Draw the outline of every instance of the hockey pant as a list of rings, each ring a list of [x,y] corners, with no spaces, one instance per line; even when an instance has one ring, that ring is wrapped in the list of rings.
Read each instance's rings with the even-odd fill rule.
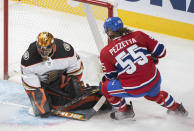
[[[160,89],[161,79],[159,79],[155,85],[148,91],[144,93],[136,95],[132,94],[130,94],[124,89],[123,89],[119,80],[108,80],[101,84],[101,90],[103,94],[112,105],[114,107],[120,111],[125,112],[127,109],[125,98],[130,97],[136,98],[139,97],[143,97],[148,100],[153,101],[170,110],[174,110],[173,111],[177,108],[179,104],[175,101],[173,97],[165,91],[160,91]]]

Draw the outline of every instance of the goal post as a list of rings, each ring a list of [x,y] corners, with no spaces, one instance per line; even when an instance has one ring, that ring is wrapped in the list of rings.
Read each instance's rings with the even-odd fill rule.
[[[112,17],[113,15],[113,5],[112,5],[109,3],[101,1],[91,0],[74,0],[76,1],[83,2],[83,5],[82,3],[84,11],[87,17],[88,23],[92,32],[93,36],[95,36],[94,39],[95,40],[98,51],[100,52],[100,51],[104,46],[101,36],[99,33],[96,23],[95,18],[93,15],[90,5],[89,7],[88,4],[98,5],[99,6],[106,7],[108,10],[108,17]]]
[[[4,37],[3,35],[4,41],[4,58],[3,65],[4,69],[3,72],[3,76],[4,80],[7,80],[8,78],[8,0],[4,0],[4,7],[3,5],[4,11],[4,19],[3,17],[4,21]]]
[[[105,46],[107,42],[107,38],[103,31],[103,24],[104,20],[108,18],[116,15],[116,7],[117,5],[116,0],[4,0],[4,44],[3,77],[4,79],[8,79],[11,74],[20,70],[20,62],[22,55],[25,51],[31,42],[35,41],[37,36],[39,32],[46,31],[51,32],[55,37],[60,38],[74,46],[76,50],[80,50],[92,52],[99,53],[101,49]],[[81,47],[84,46],[85,50]],[[93,51],[94,45],[95,49]]]

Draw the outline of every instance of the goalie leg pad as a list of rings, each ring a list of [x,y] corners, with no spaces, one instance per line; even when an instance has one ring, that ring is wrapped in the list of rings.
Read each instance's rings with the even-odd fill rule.
[[[26,92],[28,95],[30,99],[32,106],[35,116],[41,116],[43,117],[50,113],[50,108],[49,104],[48,97],[44,89],[42,88],[38,88],[35,90],[26,90]]]

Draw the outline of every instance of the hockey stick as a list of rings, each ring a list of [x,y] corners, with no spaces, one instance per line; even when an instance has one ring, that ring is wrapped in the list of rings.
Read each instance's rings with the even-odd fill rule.
[[[97,102],[93,108],[89,110],[86,114],[69,112],[67,111],[63,111],[59,110],[62,108],[56,110],[52,110],[52,114],[56,116],[58,116],[66,118],[79,120],[84,121],[88,120],[93,116],[94,116],[96,112],[100,109],[105,102],[106,99],[103,95],[98,102]],[[62,107],[64,108],[69,106],[73,104],[71,103],[75,103],[78,102],[78,101],[83,99],[89,95],[90,94],[85,94],[84,96],[74,99],[72,102],[68,103],[63,106]],[[4,104],[14,106],[20,107],[28,109],[30,109],[30,107],[28,106],[23,105],[14,103],[6,102],[0,102],[0,104]],[[90,95],[94,93],[96,92],[92,92]],[[32,115],[34,114],[29,113]]]
[[[54,112],[59,111],[74,104],[84,99],[89,96],[98,92],[99,91],[98,86],[91,86],[91,87],[95,88],[89,91],[90,92],[85,93],[81,96],[73,99],[73,100],[66,104],[55,110],[52,111]]]
[[[85,120],[89,120],[92,116],[94,116],[103,105],[105,103],[106,99],[103,95],[100,99],[92,109],[91,108],[87,114],[85,114],[84,118],[85,116]]]
[[[84,114],[80,113],[75,113],[64,111],[58,110],[52,113],[55,115],[67,118],[79,120],[84,121],[88,120],[93,116],[95,115],[105,102],[106,100],[107,99],[103,96],[102,96],[99,101],[95,104],[96,105],[85,114],[83,113]]]
[[[52,114],[55,115],[59,116],[73,119],[84,120],[85,117],[84,114],[78,113],[74,113],[66,111],[63,111],[61,110],[72,105],[80,101],[93,94],[99,91],[98,86],[93,86],[91,87],[95,88],[90,91],[79,97],[75,98],[70,102],[66,104],[55,110],[56,109],[51,110]]]
[[[51,114],[55,115],[56,116],[60,116],[66,118],[74,119],[78,120],[82,120],[84,121],[90,119],[99,109],[104,103],[103,101],[101,102],[102,97],[93,108],[89,110],[89,112],[85,114],[79,113],[75,113],[67,111],[62,111],[62,109],[70,106],[82,100],[88,96],[89,96],[99,91],[98,86],[91,86],[93,89],[90,91],[79,97],[74,99],[70,102],[59,108],[55,110],[51,110]],[[30,109],[30,107],[23,105],[13,103],[5,102],[0,102],[0,104],[3,104],[12,105],[28,109]],[[32,115],[34,114],[29,113]]]
[[[52,115],[59,116],[66,118],[80,120],[86,120],[83,118],[85,118],[84,114],[76,113],[65,111],[57,111],[52,113],[54,114]],[[0,102],[0,104],[2,104],[12,106],[20,107],[28,110],[28,113],[33,116],[35,116],[33,112],[34,111],[30,112],[30,109],[32,109],[28,106],[20,104],[8,102]]]

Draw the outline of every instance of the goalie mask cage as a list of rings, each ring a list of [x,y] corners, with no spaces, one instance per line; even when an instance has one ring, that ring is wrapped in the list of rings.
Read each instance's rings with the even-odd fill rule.
[[[110,17],[114,16],[116,4],[115,1],[111,1],[87,0],[78,0],[74,1],[70,0],[4,0],[4,56],[3,65],[4,69],[3,74],[4,79],[8,79],[12,74],[20,72],[20,62],[23,54],[28,47],[30,43],[36,40],[37,36],[40,32],[47,31],[53,34],[55,38],[59,38],[71,44],[76,50],[80,50],[99,53],[100,49],[102,49],[107,42],[107,37],[103,30],[103,26],[104,20]],[[94,46],[97,47],[93,51]],[[85,47],[83,50],[83,46]]]

